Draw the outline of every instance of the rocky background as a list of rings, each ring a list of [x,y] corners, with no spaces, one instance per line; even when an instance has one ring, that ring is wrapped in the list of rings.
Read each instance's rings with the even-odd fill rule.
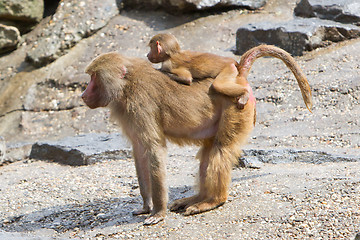
[[[359,171],[360,149],[360,39],[360,3],[356,0],[292,0],[202,1],[188,0],[108,0],[96,1],[74,0],[0,0],[0,238],[48,239],[175,238],[286,238],[353,238],[360,229],[360,175]],[[142,228],[142,217],[131,217],[131,212],[141,204],[130,148],[116,126],[112,122],[106,109],[89,110],[79,98],[89,79],[84,73],[85,66],[97,55],[115,50],[125,55],[145,58],[150,38],[160,32],[170,32],[178,38],[183,48],[209,52],[238,59],[243,52],[261,43],[274,44],[292,53],[308,77],[313,92],[314,110],[310,114],[302,101],[300,92],[293,76],[283,63],[276,59],[261,58],[255,64],[248,78],[257,99],[257,123],[242,160],[247,168],[235,168],[229,202],[215,211],[191,217],[171,213],[164,223],[152,228]],[[170,200],[191,195],[197,163],[193,160],[197,147],[179,148],[170,144],[169,157],[169,174]]]

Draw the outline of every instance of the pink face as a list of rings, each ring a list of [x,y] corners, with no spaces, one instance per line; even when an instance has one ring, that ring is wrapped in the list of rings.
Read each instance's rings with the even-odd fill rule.
[[[92,109],[99,107],[105,107],[107,104],[103,97],[101,89],[99,86],[98,80],[96,77],[96,73],[94,73],[91,75],[91,79],[87,87],[81,96],[83,100],[88,107]]]
[[[167,56],[164,52],[159,42],[156,42],[156,46],[155,44],[150,45],[150,51],[147,56],[148,60],[153,63],[159,63],[165,61]]]

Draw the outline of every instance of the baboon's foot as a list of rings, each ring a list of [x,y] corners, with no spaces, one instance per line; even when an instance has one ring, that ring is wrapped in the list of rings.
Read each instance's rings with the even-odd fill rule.
[[[132,212],[133,215],[135,216],[139,215],[148,214],[151,212],[151,208],[149,207],[150,208],[146,208],[138,209]]]
[[[182,212],[185,211],[186,207],[191,205],[198,201],[199,197],[198,195],[193,195],[195,196],[180,199],[173,201],[173,202],[170,206],[170,211],[178,212]]]
[[[237,100],[237,106],[239,109],[243,109],[248,101],[249,99],[249,93],[247,93],[243,94],[244,95],[238,97]]]
[[[187,206],[184,213],[185,216],[196,214],[204,212],[209,211],[218,207],[224,204],[226,202],[224,201],[218,201],[211,199],[206,199],[206,200]]]
[[[153,225],[158,223],[163,220],[164,220],[165,216],[165,212],[158,212],[154,214],[153,214],[144,220],[144,225]]]

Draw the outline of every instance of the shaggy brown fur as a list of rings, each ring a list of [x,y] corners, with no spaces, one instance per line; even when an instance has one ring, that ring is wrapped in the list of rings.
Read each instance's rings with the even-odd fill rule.
[[[143,224],[156,224],[165,217],[167,202],[167,187],[165,181],[166,171],[166,139],[181,145],[186,144],[196,144],[201,146],[198,156],[200,160],[199,175],[199,193],[192,197],[174,201],[170,207],[171,211],[184,211],[185,215],[195,214],[213,209],[226,202],[231,178],[231,169],[241,151],[241,147],[246,141],[254,126],[255,112],[255,100],[251,93],[248,101],[241,111],[234,105],[235,99],[218,93],[211,88],[212,79],[195,82],[190,86],[177,83],[161,72],[156,70],[146,61],[135,58],[128,58],[116,53],[107,53],[95,58],[85,71],[92,76],[87,88],[82,95],[84,101],[90,108],[109,106],[112,113],[133,145],[133,151],[140,189],[143,200],[143,208],[134,212],[134,215],[152,213]],[[284,52],[272,47],[261,46],[250,50],[242,58],[238,67],[239,75],[236,79],[247,85],[246,77],[255,58],[268,53],[287,60],[288,56],[273,54],[273,52]],[[300,85],[306,103],[311,103],[311,93],[308,87],[306,79],[300,79]],[[297,73],[297,67],[291,66]]]
[[[238,74],[237,68],[238,64],[234,59],[226,57],[222,57],[214,54],[191,51],[182,51],[177,40],[172,34],[162,33],[154,36],[149,43],[150,51],[147,56],[152,63],[162,63],[161,71],[168,72],[174,74],[173,78],[178,81],[190,85],[194,79],[215,78],[213,84],[213,88],[218,92],[225,95],[238,98],[238,107],[242,109],[248,100],[249,96],[250,86],[235,82],[236,77]]]

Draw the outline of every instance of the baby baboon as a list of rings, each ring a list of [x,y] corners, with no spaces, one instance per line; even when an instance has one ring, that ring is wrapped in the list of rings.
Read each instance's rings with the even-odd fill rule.
[[[176,38],[170,34],[157,34],[149,42],[150,51],[147,56],[152,63],[162,63],[161,71],[175,74],[174,80],[190,85],[194,79],[215,78],[213,85],[214,89],[220,93],[232,97],[237,97],[238,101],[238,107],[243,108],[249,97],[250,86],[236,81],[236,77],[238,74],[237,68],[238,64],[234,59],[228,57],[224,57],[209,53],[204,53],[192,51],[184,51],[180,49],[180,46]]]

